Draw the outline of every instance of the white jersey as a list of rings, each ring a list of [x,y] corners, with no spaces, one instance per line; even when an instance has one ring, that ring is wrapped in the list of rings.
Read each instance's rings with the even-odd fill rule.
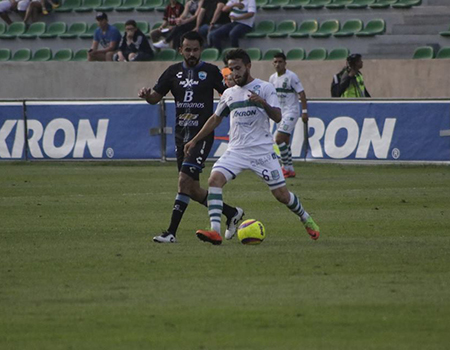
[[[216,115],[224,117],[230,115],[230,123],[229,142],[228,149],[239,150],[249,150],[251,153],[251,147],[255,151],[273,152],[273,139],[270,130],[269,117],[264,108],[248,100],[252,91],[260,96],[272,107],[280,108],[275,88],[267,82],[255,78],[252,82],[242,87],[237,85],[231,88],[226,89],[221,97],[215,113]]]
[[[299,115],[300,111],[298,93],[305,91],[297,75],[293,72],[289,70],[285,70],[287,71],[282,75],[278,77],[278,73],[275,73],[270,76],[269,81],[275,87],[279,101],[282,111],[283,117],[287,114],[293,115]]]

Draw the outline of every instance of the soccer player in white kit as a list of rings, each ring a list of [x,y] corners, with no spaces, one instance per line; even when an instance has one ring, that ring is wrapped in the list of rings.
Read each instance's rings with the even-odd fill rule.
[[[269,118],[277,123],[281,121],[281,112],[275,88],[269,83],[252,77],[250,73],[251,65],[250,58],[245,50],[238,49],[228,52],[227,59],[232,77],[237,85],[224,91],[215,112],[199,132],[190,142],[186,143],[184,150],[186,155],[190,154],[197,142],[210,133],[219,125],[224,117],[230,115],[230,128],[228,149],[214,165],[209,179],[208,210],[211,226],[211,231],[197,230],[197,237],[202,240],[217,245],[222,244],[221,229],[221,217],[223,205],[223,188],[227,182],[234,178],[242,171],[248,169],[253,171],[266,183],[277,200],[285,205],[300,218],[308,233],[313,240],[317,240],[320,234],[318,226],[311,217],[304,209],[298,197],[287,189],[280,165],[273,148],[273,142],[269,122]],[[232,239],[234,233],[225,235],[225,239]]]
[[[282,53],[274,54],[273,63],[276,73],[270,76],[269,81],[276,89],[282,112],[282,120],[279,125],[275,137],[275,141],[279,147],[283,174],[285,178],[295,177],[295,173],[292,160],[292,154],[290,144],[292,135],[300,115],[300,109],[298,99],[299,97],[302,105],[302,119],[305,124],[308,120],[308,116],[306,95],[303,87],[297,75],[286,68],[286,56]]]

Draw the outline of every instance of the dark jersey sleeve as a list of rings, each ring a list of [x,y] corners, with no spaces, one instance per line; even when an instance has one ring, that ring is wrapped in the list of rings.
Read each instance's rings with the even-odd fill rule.
[[[215,69],[213,69],[214,77],[214,89],[220,94],[222,94],[224,92],[227,87],[224,85],[223,76],[221,72],[218,67],[215,66]]]
[[[165,96],[171,89],[172,85],[172,81],[174,74],[172,70],[172,66],[171,66],[166,69],[166,70],[160,77],[157,82],[153,88],[153,90],[160,94],[161,95]]]

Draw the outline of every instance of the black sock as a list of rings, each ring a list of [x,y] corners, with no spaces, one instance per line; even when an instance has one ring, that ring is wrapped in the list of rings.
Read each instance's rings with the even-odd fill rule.
[[[189,204],[190,198],[188,195],[182,193],[178,193],[175,200],[172,212],[172,216],[171,218],[170,225],[167,231],[172,234],[175,235],[184,213],[187,208],[188,204]]]
[[[236,208],[230,206],[225,203],[223,203],[223,209],[222,213],[227,217],[227,220],[232,218],[236,213],[237,212]],[[200,203],[205,206],[208,207],[207,199],[208,197],[208,191],[203,201],[201,202]]]

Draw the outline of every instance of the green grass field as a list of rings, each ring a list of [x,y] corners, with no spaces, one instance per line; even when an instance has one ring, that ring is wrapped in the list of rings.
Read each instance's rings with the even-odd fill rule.
[[[207,209],[192,201],[178,232],[178,244],[158,245],[150,239],[167,227],[177,186],[175,163],[24,163],[0,163],[0,349],[183,349],[287,349],[450,349],[450,168],[443,166],[351,166],[297,163],[298,178],[288,180],[288,188],[300,196],[306,209],[312,214],[322,231],[319,241],[311,241],[297,218],[273,198],[264,184],[251,173],[245,173],[224,188],[225,202],[243,207],[247,218],[260,219],[265,225],[268,237],[260,246],[245,246],[234,240],[215,247],[197,240],[195,230],[208,227]],[[201,182],[205,185],[210,163]]]

